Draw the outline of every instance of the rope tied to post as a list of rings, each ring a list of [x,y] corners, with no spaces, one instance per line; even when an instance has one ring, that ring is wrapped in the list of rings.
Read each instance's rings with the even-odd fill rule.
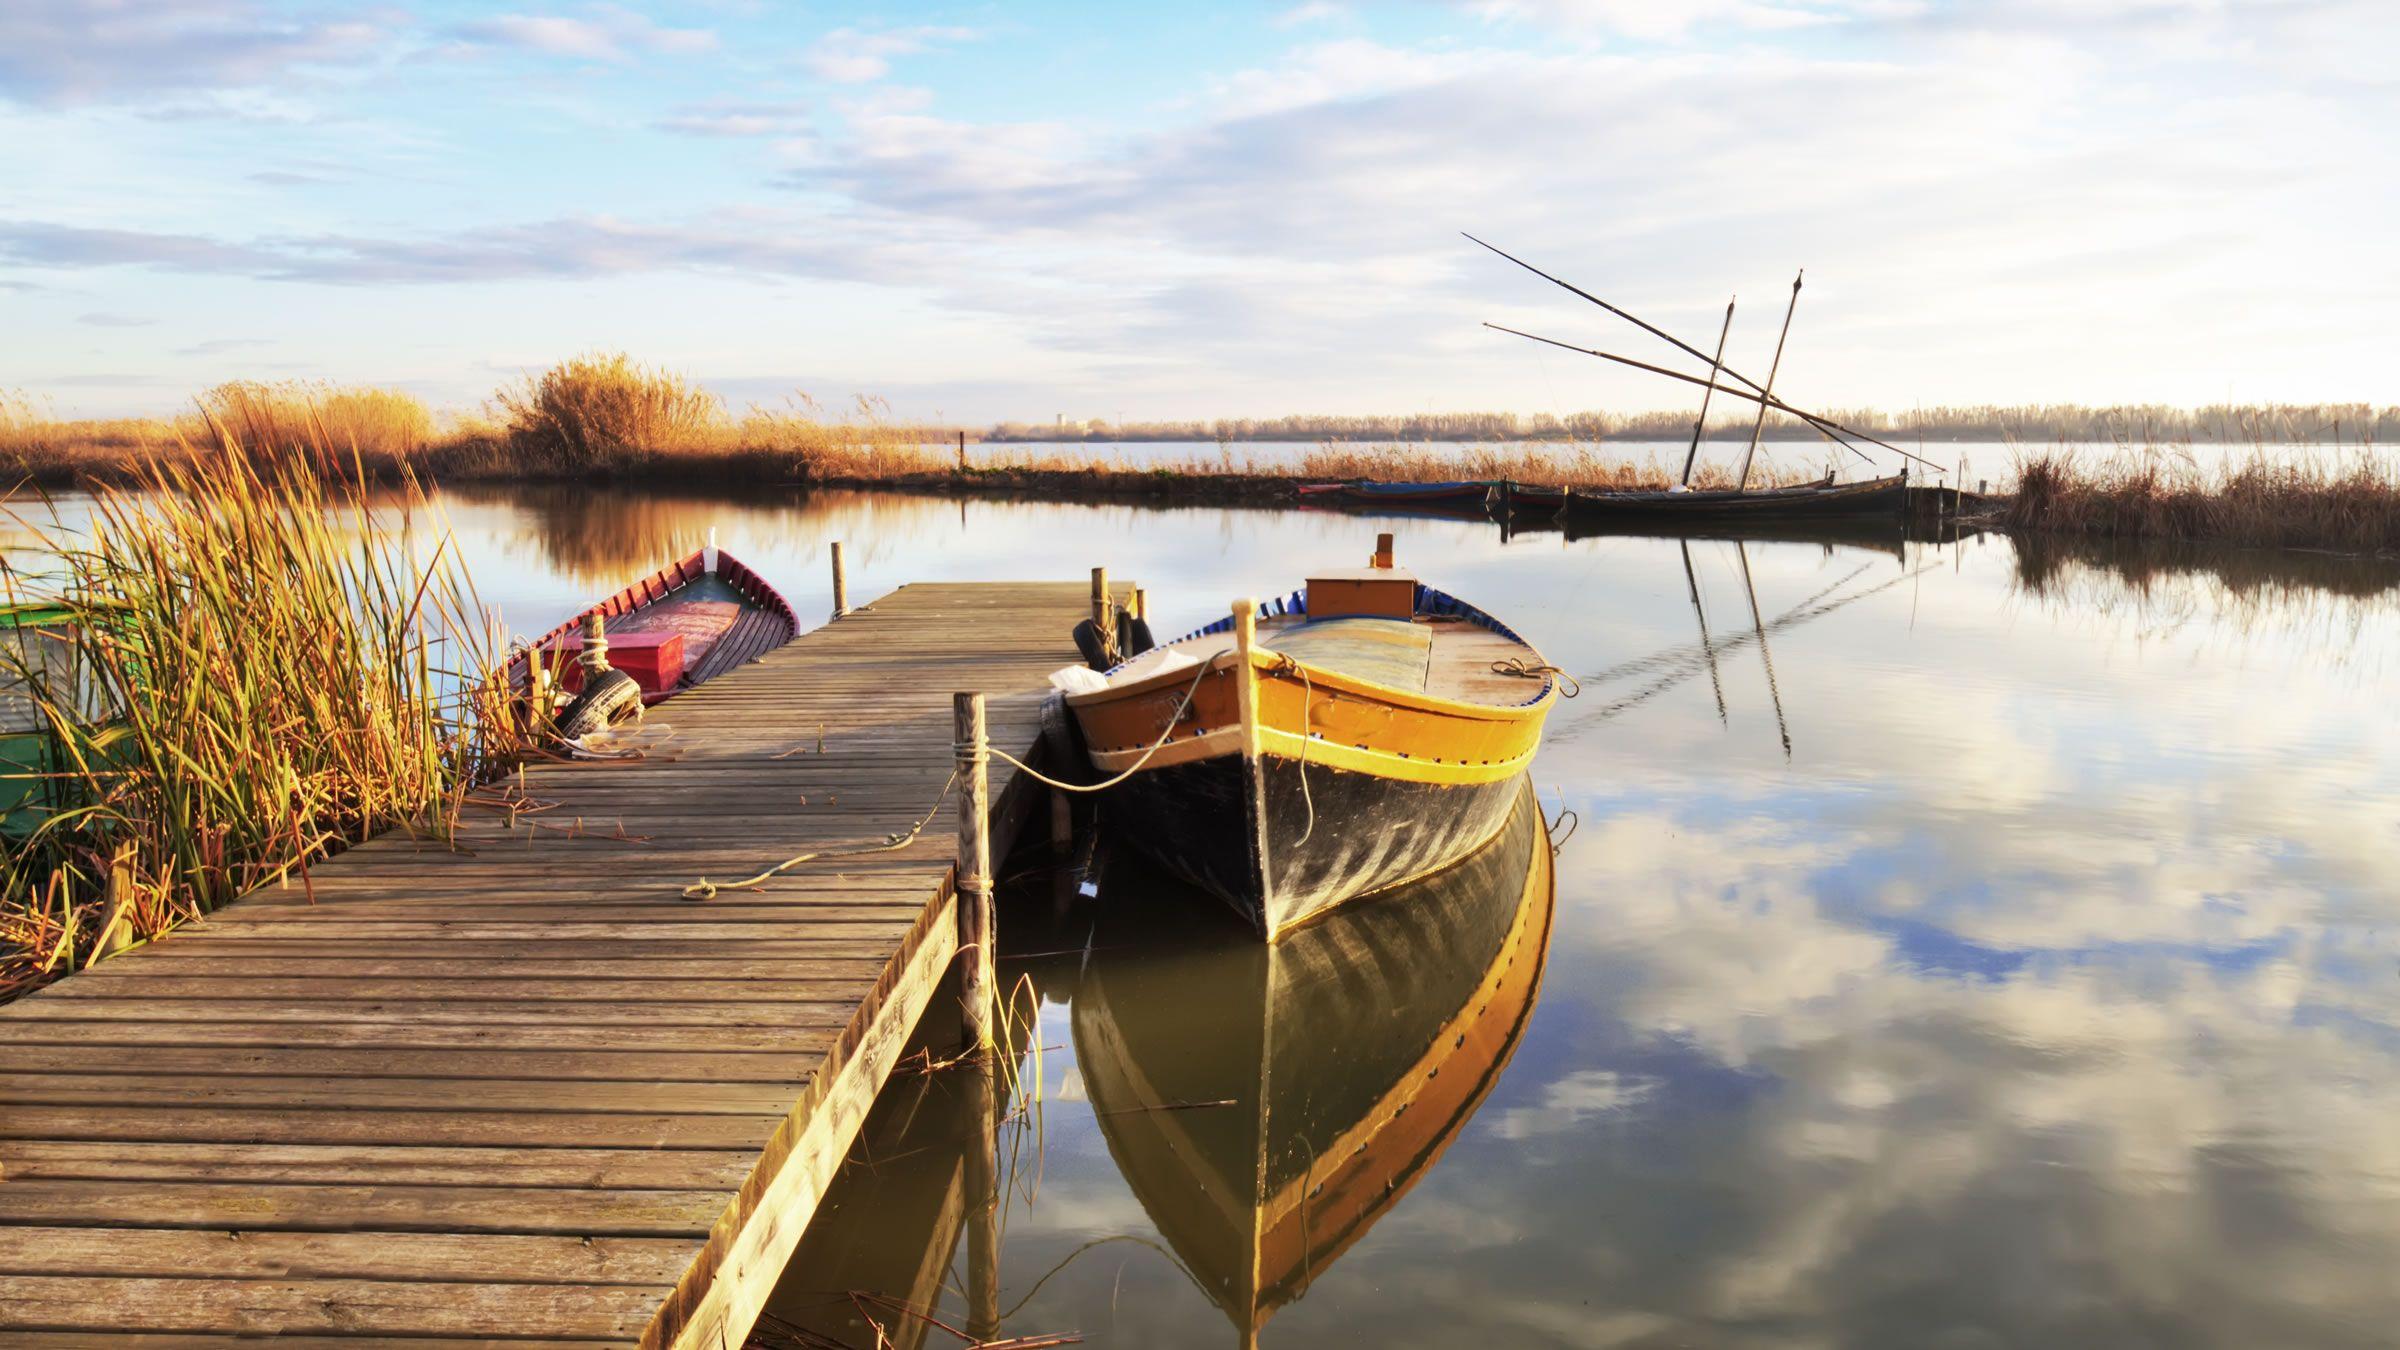
[[[1201,662],[1190,684],[1186,687],[1158,737],[1133,764],[1114,777],[1098,784],[1082,785],[1063,782],[1045,775],[1020,759],[996,747],[989,747],[989,755],[1007,763],[1041,784],[1060,791],[1075,793],[1096,793],[1117,785],[1139,772],[1172,737],[1174,729],[1189,709],[1202,680],[1215,667],[1214,661]]]
[[[1561,667],[1543,662],[1530,661],[1520,656],[1491,661],[1490,670],[1495,674],[1519,678],[1538,679],[1554,676],[1561,682],[1563,697],[1576,698],[1580,692],[1580,683]]]
[[[812,861],[829,858],[865,856],[896,851],[913,843],[939,811],[958,782],[959,771],[954,769],[928,811],[906,830],[886,835],[883,844],[845,849],[823,849],[796,855],[743,880],[717,884],[703,878],[681,890],[681,898],[691,901],[708,901],[726,890],[753,890],[786,871]]]

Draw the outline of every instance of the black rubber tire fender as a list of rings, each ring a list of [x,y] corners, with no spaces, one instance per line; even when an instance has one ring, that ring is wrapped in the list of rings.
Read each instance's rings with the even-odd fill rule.
[[[559,718],[559,734],[566,739],[580,739],[624,720],[639,721],[643,712],[642,693],[638,680],[621,670],[609,669],[589,680]]]

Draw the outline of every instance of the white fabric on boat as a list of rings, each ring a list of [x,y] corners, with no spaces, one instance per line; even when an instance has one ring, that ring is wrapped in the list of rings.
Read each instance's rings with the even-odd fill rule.
[[[1063,667],[1049,675],[1050,686],[1068,694],[1082,694],[1133,683],[1173,671],[1191,669],[1201,662],[1182,651],[1160,646],[1125,664],[1112,673],[1096,672],[1082,666]]]

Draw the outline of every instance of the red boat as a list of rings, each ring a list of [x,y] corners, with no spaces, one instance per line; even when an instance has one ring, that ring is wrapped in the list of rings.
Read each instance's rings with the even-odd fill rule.
[[[535,641],[529,649],[557,674],[561,690],[577,696],[560,717],[561,730],[572,737],[600,728],[637,706],[649,706],[761,657],[792,640],[800,626],[788,602],[750,568],[711,545],[613,594]],[[607,677],[584,690],[585,623],[595,615],[601,620]],[[529,680],[530,662],[521,655],[511,673],[521,686]]]

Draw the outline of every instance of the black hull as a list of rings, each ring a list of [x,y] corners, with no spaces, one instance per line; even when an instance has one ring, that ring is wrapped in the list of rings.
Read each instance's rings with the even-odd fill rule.
[[[1887,518],[1898,521],[1908,500],[1905,480],[1896,478],[1867,484],[1754,492],[1624,493],[1573,493],[1563,511],[1569,522],[1634,521],[1657,522],[1702,522]]]
[[[1353,898],[1431,875],[1464,858],[1499,832],[1522,785],[1522,776],[1482,783],[1435,784],[1389,779],[1266,755],[1262,763],[1264,803],[1255,800],[1244,759],[1228,755],[1141,772],[1110,792],[1108,802],[1110,838],[1139,848],[1170,871],[1226,900],[1260,936],[1271,940]]]

